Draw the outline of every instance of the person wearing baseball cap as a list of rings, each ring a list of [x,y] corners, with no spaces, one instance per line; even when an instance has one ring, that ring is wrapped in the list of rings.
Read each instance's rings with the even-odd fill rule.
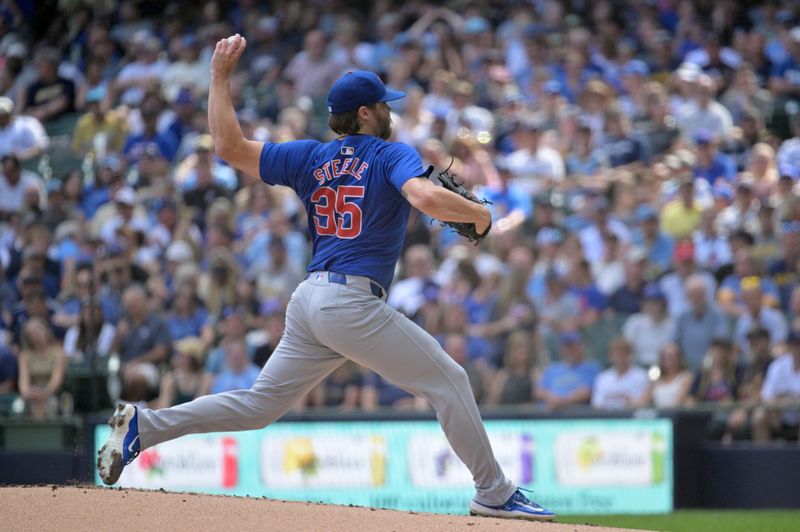
[[[14,115],[15,106],[13,100],[5,96],[0,96],[0,156],[8,154],[15,154],[19,160],[24,161],[37,156],[49,146],[49,138],[40,121],[33,116],[25,115]]]
[[[600,366],[594,360],[586,361],[581,334],[574,330],[565,330],[559,336],[559,348],[561,352],[561,361],[550,365],[545,368],[536,387],[536,398],[549,410],[557,410],[572,406],[585,404],[589,402],[594,381],[600,370]]]
[[[367,71],[348,71],[337,80],[331,87],[328,94],[328,109],[331,114],[337,114],[356,111],[362,106],[369,106],[377,103],[393,101],[405,97],[405,93],[400,91],[387,88],[375,73]]]

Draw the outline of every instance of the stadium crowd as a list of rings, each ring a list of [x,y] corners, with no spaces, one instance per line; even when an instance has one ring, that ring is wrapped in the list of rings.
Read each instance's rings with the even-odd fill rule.
[[[205,114],[211,51],[216,40],[239,31],[249,44],[232,82],[232,98],[247,137],[271,142],[330,137],[325,97],[332,81],[348,69],[374,70],[408,97],[393,103],[394,140],[408,143],[439,170],[448,166],[492,206],[495,229],[482,245],[473,246],[422,216],[411,215],[402,259],[387,301],[432,333],[467,372],[480,405],[556,410],[585,405],[600,409],[718,407],[712,431],[715,438],[796,439],[800,422],[800,51],[800,6],[793,1],[579,0],[408,2],[254,2],[53,1],[7,0],[0,5],[0,393],[23,398],[26,413],[42,418],[68,408],[68,376],[98,362],[120,382],[111,395],[164,407],[207,394],[250,386],[281,336],[285,306],[310,255],[305,212],[291,192],[235,171],[215,156]],[[375,374],[346,362],[296,408],[428,408],[425,404]]]

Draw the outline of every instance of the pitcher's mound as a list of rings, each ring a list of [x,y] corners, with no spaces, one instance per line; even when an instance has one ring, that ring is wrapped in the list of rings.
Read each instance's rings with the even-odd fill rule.
[[[0,523],[5,531],[49,530],[70,531],[101,530],[106,531],[216,531],[225,530],[248,531],[426,531],[495,531],[598,532],[616,529],[551,523],[537,523],[461,516],[413,513],[399,511],[246,498],[124,489],[106,489],[91,487],[18,487],[0,488]]]

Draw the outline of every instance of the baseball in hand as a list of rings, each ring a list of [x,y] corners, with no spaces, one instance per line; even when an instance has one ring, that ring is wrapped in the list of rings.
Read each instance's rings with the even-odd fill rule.
[[[234,35],[227,38],[228,45],[232,45],[235,42],[236,38],[239,35]]]

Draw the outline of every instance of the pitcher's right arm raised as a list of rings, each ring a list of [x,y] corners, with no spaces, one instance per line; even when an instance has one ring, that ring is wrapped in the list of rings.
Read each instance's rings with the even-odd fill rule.
[[[261,142],[245,139],[231,100],[229,83],[230,75],[246,47],[246,40],[237,34],[232,37],[218,41],[211,62],[211,80],[208,103],[208,115],[209,129],[214,141],[216,154],[236,168],[254,177],[260,177],[260,159],[263,146]]]

